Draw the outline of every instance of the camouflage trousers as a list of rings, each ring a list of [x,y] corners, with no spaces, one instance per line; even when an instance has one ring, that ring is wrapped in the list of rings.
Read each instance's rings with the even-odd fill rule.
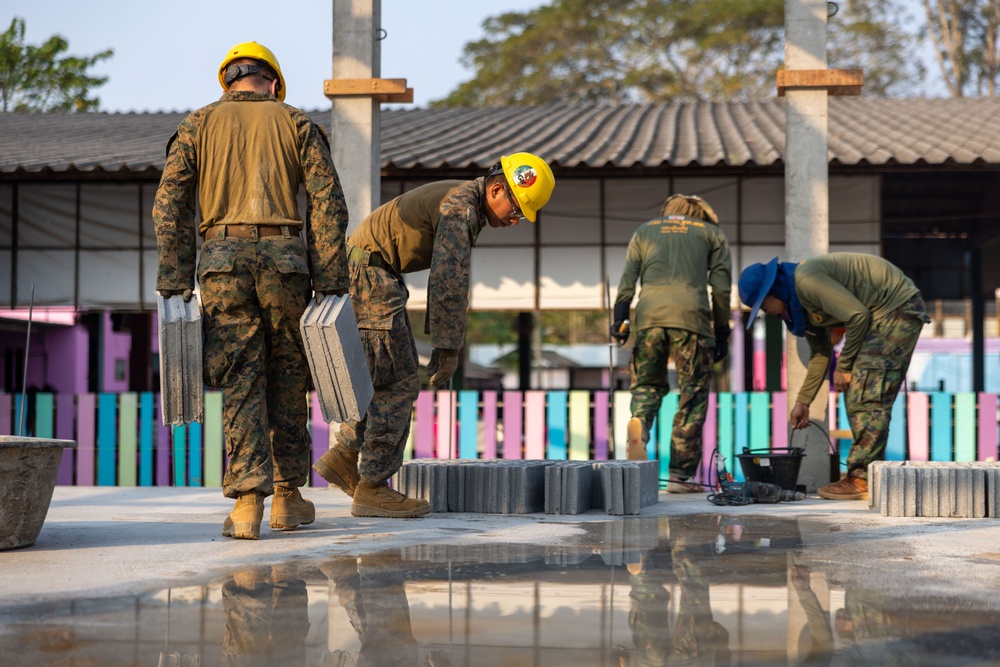
[[[307,664],[306,637],[310,626],[306,582],[301,579],[284,579],[270,580],[271,573],[245,571],[240,574],[249,577],[247,581],[230,580],[222,586],[222,599],[226,622],[223,637],[221,663],[222,667],[243,667],[281,664],[300,665]]]
[[[417,354],[411,327],[405,307],[409,293],[404,283],[390,271],[351,259],[349,263],[352,303],[374,388],[374,395],[365,418],[359,422],[347,421],[341,425],[337,441],[360,453],[358,467],[361,478],[373,484],[381,483],[393,475],[402,465],[403,453],[410,429],[412,409],[420,389]]]
[[[641,420],[648,432],[660,409],[662,399],[670,390],[668,378],[668,359],[673,357],[677,372],[680,395],[678,407],[673,420],[669,468],[670,476],[686,479],[694,476],[702,456],[702,432],[707,413],[714,344],[712,339],[683,329],[655,327],[638,331],[630,362],[631,388],[631,415]]]
[[[231,498],[254,491],[270,495],[275,484],[297,487],[307,483],[310,461],[311,438],[308,426],[307,395],[310,377],[298,323],[310,297],[311,285],[305,247],[299,236],[263,238],[257,241],[230,238],[207,240],[203,244],[197,272],[201,288],[204,343],[204,381],[207,386],[223,390],[223,425],[228,463],[223,482],[224,495]]]
[[[867,468],[871,462],[884,459],[893,404],[904,381],[916,343],[925,323],[929,322],[922,297],[918,294],[889,316],[873,320],[853,366],[850,384],[845,400],[846,411],[854,439],[847,458],[848,475],[867,479]]]

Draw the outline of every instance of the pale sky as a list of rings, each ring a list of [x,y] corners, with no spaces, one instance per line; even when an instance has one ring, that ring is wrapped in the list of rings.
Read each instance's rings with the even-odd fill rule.
[[[332,0],[301,0],[295,3],[255,0],[222,1],[216,0],[3,0],[0,4],[0,31],[8,29],[14,16],[26,19],[26,43],[37,45],[56,33],[69,41],[68,55],[89,55],[112,47],[115,56],[93,68],[94,73],[111,78],[96,91],[103,111],[190,111],[217,99],[222,92],[216,71],[228,49],[239,42],[254,40],[272,49],[279,61],[287,85],[286,103],[308,110],[329,109],[330,102],[322,93],[323,81],[331,78],[332,29]],[[522,12],[545,4],[545,0],[381,0],[382,26],[388,34],[382,42],[381,77],[406,79],[414,94],[414,106],[426,106],[429,101],[446,96],[457,84],[473,76],[458,63],[464,45],[483,36],[482,20],[509,10]]]
[[[190,111],[217,99],[221,92],[216,71],[229,47],[250,39],[264,44],[276,54],[287,82],[287,103],[307,110],[328,109],[330,104],[322,92],[323,81],[331,77],[332,29],[332,0],[300,0],[296,3],[253,0],[0,0],[0,30],[6,30],[15,15],[26,20],[26,43],[37,45],[55,33],[69,40],[69,55],[90,55],[111,47],[115,56],[93,68],[95,73],[111,77],[97,92],[103,111]],[[482,20],[506,11],[522,12],[547,4],[545,0],[381,0],[382,26],[388,34],[382,42],[381,77],[406,79],[414,94],[414,106],[424,106],[447,95],[458,83],[470,79],[473,73],[458,63],[465,44],[483,37]],[[928,55],[929,94],[941,94],[938,74]],[[918,0],[902,0],[912,16],[923,16]]]

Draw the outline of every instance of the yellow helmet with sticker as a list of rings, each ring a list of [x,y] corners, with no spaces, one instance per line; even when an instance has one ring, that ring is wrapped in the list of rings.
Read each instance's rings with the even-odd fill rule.
[[[229,89],[226,80],[226,70],[235,59],[250,58],[264,62],[274,70],[278,79],[277,97],[278,101],[284,101],[286,93],[284,79],[277,59],[271,50],[254,41],[250,41],[235,45],[228,51],[219,68],[218,75],[219,81],[225,91]]]
[[[507,182],[524,216],[532,223],[536,221],[537,213],[549,200],[554,189],[555,182],[551,168],[544,160],[533,154],[524,151],[501,157],[500,162]]]

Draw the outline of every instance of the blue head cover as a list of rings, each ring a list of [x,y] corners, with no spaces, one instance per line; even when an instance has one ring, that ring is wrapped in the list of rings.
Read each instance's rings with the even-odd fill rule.
[[[759,263],[749,266],[741,273],[738,283],[738,289],[741,301],[751,306],[750,316],[747,320],[747,330],[751,327],[764,299],[768,296],[772,296],[782,301],[785,305],[784,320],[789,331],[795,336],[804,336],[806,326],[806,314],[798,298],[794,284],[794,274],[797,264],[790,262],[780,262],[776,256],[767,264]]]

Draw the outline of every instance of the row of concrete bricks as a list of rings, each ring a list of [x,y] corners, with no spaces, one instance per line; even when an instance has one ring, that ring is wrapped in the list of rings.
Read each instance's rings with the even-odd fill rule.
[[[429,500],[432,512],[457,512],[511,514],[523,514],[543,512],[550,514],[579,514],[595,508],[602,509],[609,515],[637,515],[641,508],[659,502],[658,461],[596,461],[500,460],[425,460],[407,461],[394,476],[393,487],[409,496]]]
[[[879,461],[869,465],[869,507],[885,516],[912,517],[1000,518],[1000,462],[961,462]]]

